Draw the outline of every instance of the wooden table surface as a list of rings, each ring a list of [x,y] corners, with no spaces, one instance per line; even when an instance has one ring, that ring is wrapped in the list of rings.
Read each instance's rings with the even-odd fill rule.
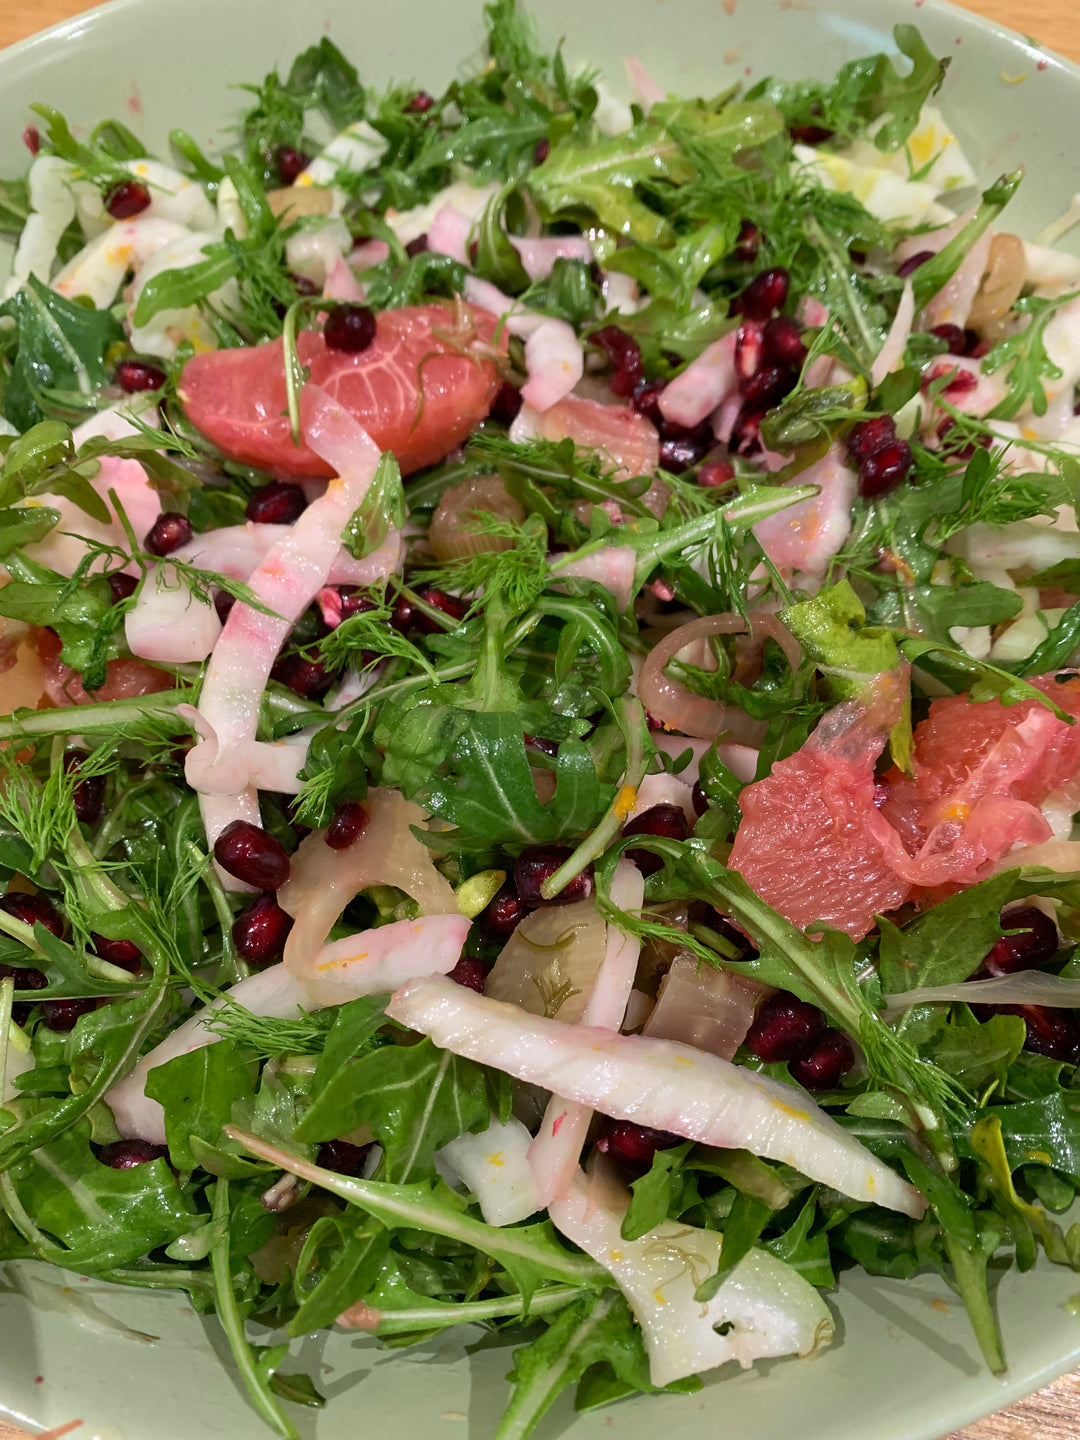
[[[1018,1404],[956,1434],[951,1440],[1080,1440],[1080,1371],[1076,1371]],[[959,0],[965,7],[1018,30],[1080,63],[1080,0]],[[0,0],[0,46],[8,45],[36,31],[88,9],[97,0]],[[0,1440],[28,1440],[24,1432],[9,1430],[0,1420]],[[78,1431],[74,1431],[71,1440],[78,1440]]]

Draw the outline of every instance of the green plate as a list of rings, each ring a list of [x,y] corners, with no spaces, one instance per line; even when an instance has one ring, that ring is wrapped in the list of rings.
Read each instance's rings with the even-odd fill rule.
[[[956,57],[941,100],[974,165],[987,180],[1023,162],[1029,174],[1009,224],[1031,236],[1060,214],[1080,185],[1080,70],[1007,32],[935,0],[857,0],[835,5],[782,0],[533,0],[548,42],[565,35],[568,58],[601,66],[618,89],[624,53],[640,56],[663,87],[681,93],[710,93],[765,74],[829,77],[850,57],[889,47],[895,21],[917,21],[935,52]],[[540,1440],[567,1433],[571,1439],[670,1440],[792,1440],[932,1440],[1023,1396],[1080,1362],[1080,1323],[1065,1306],[1080,1277],[1045,1264],[1025,1276],[1004,1269],[994,1288],[1011,1369],[996,1380],[980,1364],[962,1308],[938,1280],[889,1281],[849,1271],[831,1299],[838,1318],[836,1345],[816,1360],[767,1362],[748,1372],[721,1371],[694,1397],[643,1398],[581,1418],[559,1403],[538,1430]],[[211,146],[240,106],[227,87],[289,60],[325,30],[338,42],[372,85],[412,77],[433,89],[451,78],[451,67],[481,43],[480,0],[310,0],[113,0],[113,4],[0,54],[0,174],[18,173],[27,159],[18,142],[31,100],[57,105],[79,126],[114,113],[159,148],[170,126],[180,125]],[[259,1440],[267,1433],[246,1406],[216,1322],[197,1317],[173,1296],[118,1290],[32,1264],[0,1267],[0,1413],[28,1426],[52,1427],[80,1418],[77,1440]],[[509,1350],[478,1331],[466,1330],[406,1351],[380,1351],[372,1342],[335,1334],[303,1341],[294,1357],[331,1399],[323,1414],[290,1409],[304,1437],[334,1440],[373,1434],[384,1440],[489,1440],[505,1399]]]

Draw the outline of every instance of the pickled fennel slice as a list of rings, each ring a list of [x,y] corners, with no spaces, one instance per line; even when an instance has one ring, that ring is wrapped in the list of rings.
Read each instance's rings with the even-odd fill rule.
[[[408,981],[392,998],[386,1014],[446,1049],[544,1087],[607,1115],[725,1148],[745,1148],[756,1155],[790,1164],[809,1178],[827,1184],[848,1196],[918,1217],[926,1207],[919,1193],[833,1121],[805,1092],[679,1043],[550,1020],[468,991],[441,976]]]

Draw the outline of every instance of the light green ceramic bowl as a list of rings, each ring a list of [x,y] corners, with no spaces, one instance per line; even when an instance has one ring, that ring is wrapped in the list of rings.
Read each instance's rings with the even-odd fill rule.
[[[935,52],[955,57],[941,102],[978,170],[987,179],[1023,161],[1029,176],[1009,224],[1032,236],[1080,190],[1080,70],[989,23],[934,0],[852,0],[836,4],[786,0],[533,0],[547,41],[564,36],[569,59],[599,65],[618,85],[623,54],[637,54],[665,89],[712,94],[735,81],[767,74],[828,77],[849,57],[890,47],[892,24],[917,21]],[[715,1375],[697,1397],[644,1398],[576,1420],[564,1402],[541,1425],[539,1438],[685,1440],[933,1440],[1032,1391],[1080,1362],[1080,1323],[1065,1307],[1080,1278],[1045,1264],[1026,1276],[1006,1269],[994,1291],[1011,1369],[1001,1380],[985,1373],[961,1308],[939,1280],[889,1281],[848,1272],[832,1300],[838,1319],[836,1344],[817,1360],[776,1362]],[[307,0],[113,0],[112,4],[0,54],[0,174],[18,173],[26,161],[18,140],[31,101],[60,107],[78,127],[114,113],[159,147],[174,124],[212,145],[240,106],[229,84],[258,77],[328,32],[374,85],[411,77],[435,90],[481,41],[480,0]],[[114,1289],[21,1263],[0,1271],[0,1413],[33,1429],[83,1419],[76,1440],[259,1440],[266,1433],[246,1405],[216,1321],[198,1318],[174,1297]],[[505,1399],[510,1350],[469,1329],[408,1351],[380,1351],[372,1342],[333,1335],[306,1340],[295,1357],[331,1399],[324,1414],[293,1411],[302,1434],[322,1440],[489,1440]]]

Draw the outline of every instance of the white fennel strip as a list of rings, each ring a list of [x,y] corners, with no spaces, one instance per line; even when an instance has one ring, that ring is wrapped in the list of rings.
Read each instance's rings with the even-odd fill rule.
[[[555,1094],[551,1096],[539,1131],[528,1153],[540,1199],[544,1205],[565,1194],[577,1167],[592,1116],[589,1105]],[[622,1024],[637,968],[641,941],[611,923],[607,925],[606,950],[580,1022],[583,1027],[599,1027],[617,1032]],[[626,859],[620,860],[611,884],[611,902],[628,913],[639,914],[644,898],[644,878],[635,865]]]
[[[309,383],[302,392],[301,413],[306,442],[337,471],[337,476],[270,550],[248,580],[255,597],[275,614],[269,616],[239,602],[233,606],[209,662],[199,704],[199,711],[216,734],[222,758],[234,745],[255,739],[260,701],[275,659],[292,626],[328,579],[339,552],[343,529],[368,490],[381,454],[364,429],[323,391]],[[210,845],[233,819],[260,823],[255,788],[249,785],[233,796],[202,796],[202,814]],[[221,881],[231,890],[247,888],[223,872]]]
[[[430,1037],[439,1046],[585,1104],[603,1114],[725,1148],[745,1148],[757,1155],[791,1165],[809,1178],[831,1186],[847,1196],[920,1217],[926,1206],[920,1194],[840,1127],[806,1093],[681,1043],[564,1024],[473,993],[442,977],[411,981],[395,994],[386,1012],[394,1019]]]
[[[438,1153],[453,1169],[477,1199],[485,1222],[498,1227],[516,1224],[543,1208],[528,1156],[531,1138],[529,1131],[520,1120],[512,1117],[504,1124],[493,1118],[489,1126],[478,1134],[464,1134],[443,1147]]]

